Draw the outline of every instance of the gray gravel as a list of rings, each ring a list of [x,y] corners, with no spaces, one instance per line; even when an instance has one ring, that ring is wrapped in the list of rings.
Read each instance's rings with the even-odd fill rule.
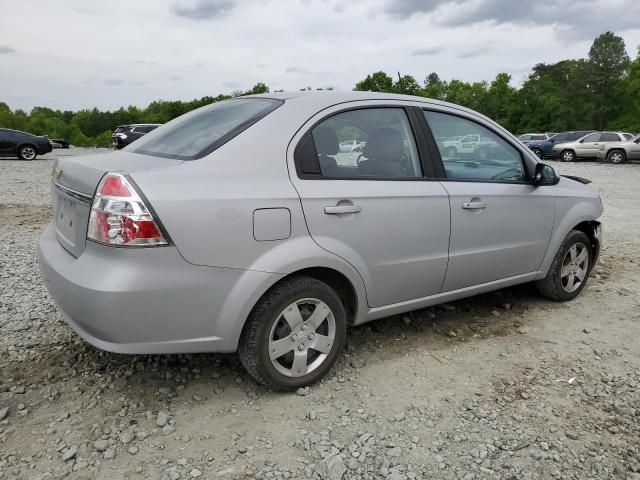
[[[184,479],[404,479],[507,480],[568,479],[640,480],[640,241],[640,165],[562,164],[560,170],[593,179],[605,202],[605,252],[587,291],[568,305],[542,300],[526,285],[377,322],[350,330],[346,350],[332,374],[317,385],[289,394],[274,393],[254,384],[233,355],[120,356],[99,351],[79,340],[64,323],[40,282],[36,260],[36,238],[49,219],[49,182],[52,160],[25,162],[0,159],[0,475],[0,479],[115,478]]]

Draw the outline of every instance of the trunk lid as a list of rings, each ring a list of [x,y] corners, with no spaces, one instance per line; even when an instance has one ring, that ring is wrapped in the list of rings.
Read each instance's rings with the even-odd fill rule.
[[[52,181],[52,208],[57,237],[60,244],[76,258],[81,255],[85,247],[88,221],[93,196],[100,180],[106,172],[118,172],[133,173],[151,169],[172,167],[183,162],[182,161],[144,155],[123,151],[114,152],[78,157],[64,157],[59,159],[53,172]]]

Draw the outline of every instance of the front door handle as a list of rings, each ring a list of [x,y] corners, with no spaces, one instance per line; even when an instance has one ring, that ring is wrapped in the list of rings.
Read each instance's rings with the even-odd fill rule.
[[[332,214],[336,215],[343,214],[352,214],[357,213],[361,211],[361,207],[357,205],[338,205],[334,206],[326,206],[324,209],[325,214]]]
[[[462,204],[462,208],[464,209],[475,210],[485,209],[487,206],[486,202],[482,201],[473,201],[469,202],[466,202]]]

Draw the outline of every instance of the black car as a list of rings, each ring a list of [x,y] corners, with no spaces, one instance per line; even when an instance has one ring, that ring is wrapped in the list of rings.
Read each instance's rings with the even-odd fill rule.
[[[545,141],[533,141],[528,143],[527,146],[540,158],[553,158],[554,153],[553,150],[553,146],[558,143],[572,142],[590,133],[594,133],[594,130],[585,130],[583,131],[572,131],[559,133]]]
[[[49,139],[45,136],[38,136],[28,133],[16,130],[0,128],[0,156],[16,156],[23,160],[34,160],[39,155],[43,155],[52,151],[52,145]]]
[[[60,139],[50,139],[51,142],[54,149],[56,148],[63,149],[68,149],[70,148],[70,144],[66,140]]]
[[[130,125],[126,125],[118,126],[114,131],[112,135],[112,144],[115,149],[119,149],[123,148],[161,125],[162,124],[132,124]]]

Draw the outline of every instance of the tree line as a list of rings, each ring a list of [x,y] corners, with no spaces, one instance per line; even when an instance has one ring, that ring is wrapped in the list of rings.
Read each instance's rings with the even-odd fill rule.
[[[634,59],[628,57],[624,40],[610,31],[595,38],[586,59],[565,60],[552,64],[538,63],[520,87],[516,88],[511,85],[511,75],[500,72],[493,81],[467,82],[455,79],[444,81],[436,72],[430,73],[421,84],[412,75],[398,75],[397,80],[382,71],[372,73],[355,85],[354,90],[399,93],[422,96],[458,104],[483,113],[514,133],[598,129],[608,129],[635,132],[640,132],[640,46]],[[55,110],[44,107],[34,107],[29,114],[21,110],[12,111],[6,103],[0,102],[0,127],[16,129],[63,139],[77,146],[110,146],[112,130],[118,125],[134,123],[164,123],[191,110],[215,102],[239,96],[269,92],[269,86],[258,82],[252,89],[214,97],[207,96],[190,101],[154,101],[145,108],[131,106],[113,111],[81,110],[76,112]]]

